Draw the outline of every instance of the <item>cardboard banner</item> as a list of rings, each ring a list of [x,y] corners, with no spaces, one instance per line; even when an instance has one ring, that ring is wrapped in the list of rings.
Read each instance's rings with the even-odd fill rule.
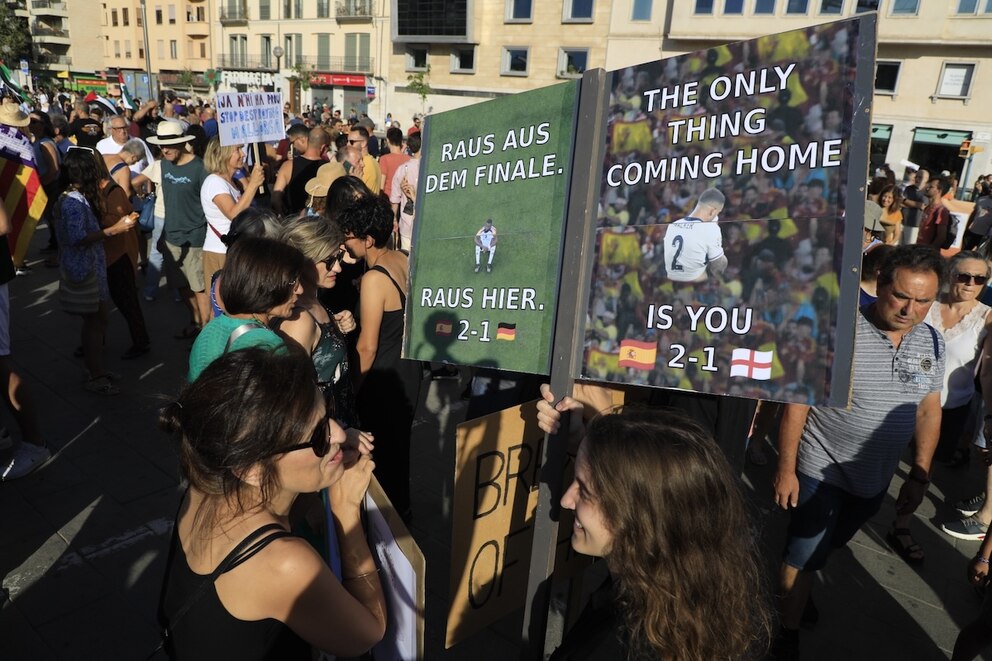
[[[850,369],[831,369],[851,363],[853,325],[838,327],[838,318],[850,320],[858,300],[857,279],[844,276],[846,256],[860,266],[860,254],[845,254],[844,234],[860,233],[864,199],[851,199],[847,180],[864,181],[865,170],[848,171],[850,162],[864,162],[852,150],[867,151],[867,135],[852,135],[852,127],[871,124],[864,107],[855,107],[854,78],[874,68],[873,58],[858,54],[860,19],[851,19],[727,45],[615,71],[608,79],[611,93],[600,193],[596,248],[585,332],[582,378],[808,404],[847,405]],[[845,228],[845,212],[855,225]]]
[[[258,142],[269,142],[282,140],[285,136],[285,127],[283,117],[283,102],[281,93],[273,92],[250,92],[246,93],[217,93],[216,98],[217,116],[220,142],[223,146],[248,144]]]
[[[559,272],[564,217],[569,183],[578,86],[577,80],[431,116],[426,121],[411,262],[404,353],[407,358],[536,373],[548,373]]]
[[[455,479],[452,520],[450,599],[446,636],[446,649],[524,605],[539,481],[544,434],[537,426],[535,401],[460,424],[457,429]],[[587,565],[590,560],[573,552],[570,543],[572,515],[563,509],[561,529],[557,545],[556,572],[566,576]],[[566,471],[571,476],[571,462]]]

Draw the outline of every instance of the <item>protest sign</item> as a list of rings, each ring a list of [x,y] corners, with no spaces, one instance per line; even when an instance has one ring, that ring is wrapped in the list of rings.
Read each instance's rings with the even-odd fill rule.
[[[863,44],[862,19],[850,19],[708,49],[612,72],[607,82],[610,94],[595,243],[581,378],[809,404],[847,405],[850,370],[832,366],[850,365],[854,316],[858,297],[859,240],[864,199],[855,187],[864,182],[871,92],[854,88],[874,70],[874,30]]]
[[[537,427],[536,402],[531,402],[461,424],[457,427],[449,609],[445,647],[453,645],[524,605],[539,481],[544,433]],[[558,539],[556,561],[563,576],[588,563],[570,549],[571,513],[563,510],[561,531]],[[572,467],[570,462],[566,472],[571,473]]]
[[[377,565],[380,569],[380,579],[385,593],[387,605],[387,629],[383,640],[373,648],[372,656],[378,661],[413,661],[423,658],[424,643],[425,589],[425,558],[374,476],[366,496],[367,537]]]
[[[285,127],[283,119],[283,103],[281,93],[271,92],[250,92],[246,93],[219,93],[215,96],[220,143],[224,146],[276,141],[285,139]]]
[[[426,120],[410,272],[411,282],[407,308],[404,357],[408,358],[536,373],[547,373],[558,283],[563,225],[569,182],[578,84],[577,80],[431,116]]]

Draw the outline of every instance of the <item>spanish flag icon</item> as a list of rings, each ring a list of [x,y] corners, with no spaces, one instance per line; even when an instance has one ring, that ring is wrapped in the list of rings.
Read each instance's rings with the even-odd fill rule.
[[[630,367],[649,371],[654,369],[657,351],[657,347],[656,343],[629,339],[623,339],[620,344],[620,358],[618,362],[619,366],[624,367]]]
[[[516,337],[516,324],[506,323],[499,323],[496,336],[496,340],[515,341]]]
[[[450,336],[453,331],[453,319],[442,319],[436,322],[435,333],[438,336]]]

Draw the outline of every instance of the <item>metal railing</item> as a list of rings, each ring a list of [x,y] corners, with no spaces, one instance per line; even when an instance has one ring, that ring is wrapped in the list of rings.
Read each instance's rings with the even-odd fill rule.
[[[318,72],[367,73],[374,73],[374,57],[341,56],[313,57],[300,56],[295,58],[287,57],[281,58],[279,65],[285,68],[290,68],[297,64],[305,65]],[[275,70],[276,61],[274,57],[256,54],[240,54],[220,53],[216,59],[216,65],[220,68],[255,70]]]
[[[339,0],[336,4],[336,17],[340,19],[342,18],[349,19],[370,19],[373,17],[372,4],[371,0]]]
[[[230,7],[220,7],[220,17],[219,19],[222,24],[243,23],[248,21],[249,17],[247,7],[242,6],[232,8]]]
[[[47,54],[37,54],[33,57],[37,64],[47,64],[72,65],[71,56]]]
[[[33,23],[31,27],[32,34],[38,36],[49,36],[69,38],[69,31],[65,28],[56,28],[37,23]]]
[[[37,10],[42,9],[50,9],[63,11],[67,11],[67,6],[66,2],[57,0],[32,0],[32,9]]]

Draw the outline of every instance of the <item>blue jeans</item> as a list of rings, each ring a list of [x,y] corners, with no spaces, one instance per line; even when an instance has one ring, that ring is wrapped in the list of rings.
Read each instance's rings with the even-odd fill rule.
[[[152,233],[148,256],[148,266],[146,270],[145,277],[144,296],[147,298],[154,298],[157,296],[163,265],[163,256],[159,249],[158,245],[162,235],[164,224],[164,217],[154,216],[154,228]]]
[[[875,496],[866,498],[853,495],[838,487],[797,472],[800,488],[798,505],[792,512],[788,529],[784,561],[788,565],[804,571],[816,571],[823,568],[832,549],[843,547],[866,522],[879,511],[886,492],[885,488]]]

